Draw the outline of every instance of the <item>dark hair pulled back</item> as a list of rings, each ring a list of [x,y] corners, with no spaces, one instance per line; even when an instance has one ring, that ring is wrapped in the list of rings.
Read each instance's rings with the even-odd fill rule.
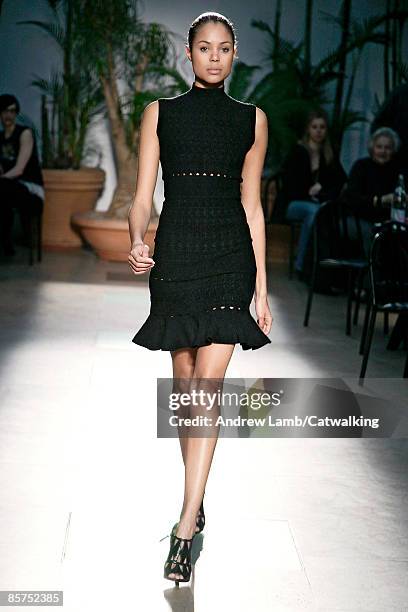
[[[209,22],[216,23],[222,23],[230,32],[232,36],[233,42],[236,47],[237,43],[237,38],[234,24],[228,18],[221,14],[216,12],[206,12],[199,15],[191,24],[189,28],[187,39],[186,43],[191,51],[194,39],[200,26]]]

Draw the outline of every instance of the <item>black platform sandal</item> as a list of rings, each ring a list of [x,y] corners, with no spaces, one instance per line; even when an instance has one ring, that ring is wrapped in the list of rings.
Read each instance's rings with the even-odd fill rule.
[[[191,549],[194,536],[190,539],[179,538],[175,535],[178,523],[177,522],[174,526],[170,535],[170,548],[168,556],[164,566],[164,578],[174,581],[178,587],[179,582],[189,582],[191,574]],[[170,574],[181,575],[182,578],[169,577]]]

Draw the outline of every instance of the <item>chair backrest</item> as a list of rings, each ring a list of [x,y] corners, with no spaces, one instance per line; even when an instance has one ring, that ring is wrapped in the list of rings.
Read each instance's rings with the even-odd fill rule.
[[[356,209],[352,209],[344,208],[343,202],[340,199],[339,204],[342,211],[342,219],[344,238],[348,246],[348,250],[354,252],[354,257],[358,257],[362,259],[369,260],[365,250],[363,234],[361,223],[361,219]],[[353,228],[355,239],[351,238],[350,233],[350,228]]]
[[[408,225],[394,221],[388,221],[378,226],[377,231],[373,239],[371,246],[369,264],[373,304],[379,305],[408,303]]]
[[[314,240],[314,256],[319,261],[326,258],[335,259],[347,259],[360,257],[364,259],[364,253],[362,233],[358,217],[351,216],[352,222],[356,224],[356,233],[358,237],[357,243],[350,238],[347,220],[350,215],[339,200],[330,200],[320,205],[315,217],[313,230]]]

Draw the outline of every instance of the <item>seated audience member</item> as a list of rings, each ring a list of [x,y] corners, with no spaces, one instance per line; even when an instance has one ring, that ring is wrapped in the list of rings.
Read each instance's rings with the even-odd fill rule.
[[[346,174],[340,162],[334,154],[328,134],[328,122],[326,113],[320,110],[310,112],[307,120],[303,137],[295,146],[286,162],[283,174],[283,183],[284,197],[287,203],[286,219],[291,220],[297,220],[302,222],[295,265],[295,270],[300,278],[302,274],[306,251],[316,213],[321,203],[338,197],[346,179]]]
[[[393,129],[399,136],[401,143],[400,147],[396,155],[401,167],[408,171],[408,83],[403,83],[392,90],[379,110],[375,117],[370,130],[374,132],[381,127],[388,127]]]
[[[3,128],[0,132],[0,226],[1,230],[0,237],[4,255],[14,255],[12,231],[13,225],[13,209],[16,208],[20,213],[22,222],[34,212],[41,212],[43,208],[44,193],[43,180],[36,147],[35,138],[31,128],[16,123],[16,118],[21,107],[16,97],[9,94],[2,94],[0,98],[0,118]]]
[[[397,185],[398,177],[403,171],[396,156],[400,143],[400,139],[395,131],[387,127],[378,128],[371,136],[368,145],[369,156],[357,160],[352,167],[349,176],[346,187],[341,197],[342,202],[356,213],[359,218],[363,236],[364,247],[367,257],[369,252],[373,224],[390,219],[390,209],[393,198],[393,193]],[[356,231],[355,224],[349,218],[348,222],[349,234],[351,238],[356,238]]]

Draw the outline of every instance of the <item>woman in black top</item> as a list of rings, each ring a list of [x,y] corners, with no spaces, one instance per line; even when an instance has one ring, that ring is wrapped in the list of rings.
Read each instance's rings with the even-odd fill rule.
[[[35,138],[31,128],[16,123],[16,119],[20,109],[19,102],[15,96],[3,93],[0,97],[0,118],[3,128],[0,132],[0,213],[1,241],[5,255],[13,255],[15,251],[12,242],[13,208],[17,208],[22,218],[27,217],[33,213],[40,214],[43,209],[44,192],[42,175],[36,147]]]
[[[284,174],[284,196],[288,205],[286,216],[288,220],[297,220],[302,221],[302,225],[295,264],[295,268],[298,273],[302,272],[306,250],[315,215],[321,203],[338,196],[346,179],[346,174],[340,162],[335,158],[328,134],[328,122],[326,113],[322,110],[311,111],[308,117],[303,138],[296,144],[285,165]]]
[[[368,147],[369,157],[362,158],[356,161],[351,169],[344,195],[348,202],[358,212],[360,217],[371,222],[381,222],[390,218],[390,206],[401,169],[395,155],[399,147],[399,138],[395,131],[390,128],[382,127],[375,131],[371,136]]]
[[[397,184],[399,174],[404,173],[396,156],[400,143],[400,139],[395,131],[387,127],[383,127],[376,130],[370,138],[368,146],[369,156],[356,161],[351,169],[346,188],[342,195],[342,200],[347,207],[352,209],[359,216],[363,237],[365,250],[368,256],[371,239],[371,231],[374,223],[382,222],[390,218],[390,208],[393,198],[393,193]],[[349,222],[349,233],[352,238],[355,233],[355,223]]]

